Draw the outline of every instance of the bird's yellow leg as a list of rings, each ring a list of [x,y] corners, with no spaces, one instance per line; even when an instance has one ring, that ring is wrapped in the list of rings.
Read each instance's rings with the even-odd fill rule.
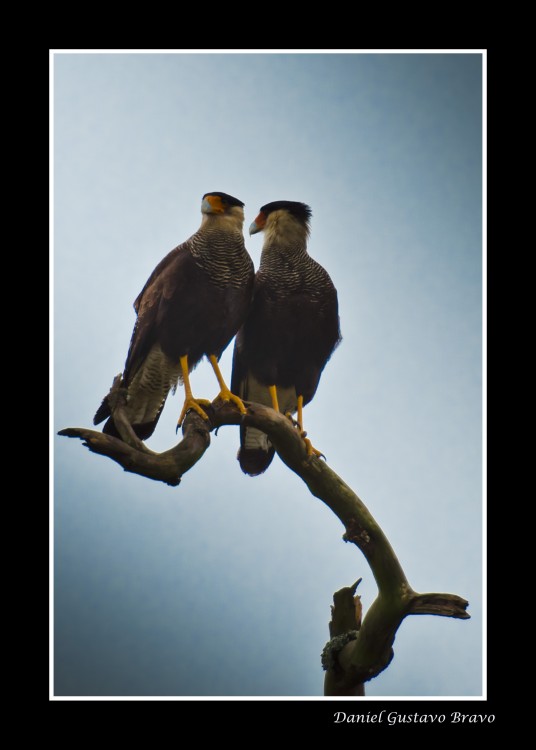
[[[189,379],[188,364],[188,360],[187,355],[180,357],[180,363],[185,392],[185,400],[177,424],[177,429],[181,426],[186,414],[189,409],[193,409],[203,418],[208,420],[208,417],[199,404],[201,403],[210,404],[210,401],[203,399],[194,399]]]
[[[301,396],[298,396],[297,405],[297,419],[300,429],[303,433],[303,396],[299,395]]]
[[[219,384],[220,388],[219,398],[224,401],[230,401],[236,405],[241,413],[245,414],[247,410],[242,401],[239,397],[232,393],[226,384],[221,373],[216,356],[214,355],[209,355],[209,359]]]
[[[272,406],[274,410],[279,412],[279,407],[277,395],[277,390],[275,385],[270,385],[272,386],[268,386],[268,387],[272,402]]]
[[[307,434],[303,428],[303,396],[299,395],[297,402],[297,420],[300,431],[301,437],[303,438],[306,445],[307,455],[309,456],[314,455],[325,458],[324,454],[320,451],[313,447],[311,441],[307,438]]]

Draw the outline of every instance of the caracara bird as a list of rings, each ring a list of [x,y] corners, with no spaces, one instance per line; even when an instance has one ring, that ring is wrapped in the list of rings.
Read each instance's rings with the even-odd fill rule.
[[[134,303],[137,317],[122,377],[122,386],[127,389],[125,413],[136,434],[142,441],[152,435],[169,392],[180,382],[184,384],[185,400],[178,422],[179,427],[187,411],[193,409],[206,419],[206,414],[193,396],[188,375],[205,354],[209,358],[220,386],[220,399],[234,402],[243,413],[245,408],[240,399],[233,395],[225,384],[218,365],[219,358],[244,321],[250,303],[254,277],[253,263],[245,248],[243,235],[244,203],[220,191],[204,194],[201,207],[202,222],[198,231],[168,254],[157,266]],[[106,396],[94,417],[94,425],[109,417],[102,431],[119,438]]]
[[[255,277],[253,297],[246,320],[237,336],[234,350],[231,389],[244,400],[260,403],[287,414],[297,413],[297,421],[303,437],[303,408],[315,395],[323,369],[341,338],[339,324],[337,292],[326,270],[307,253],[311,209],[303,203],[290,201],[277,201],[264,205],[250,228],[250,234],[264,231],[264,241],[259,270]],[[241,427],[238,459],[244,473],[254,476],[264,472],[273,459],[274,450],[266,435],[255,428]],[[306,440],[308,454],[322,455]]]

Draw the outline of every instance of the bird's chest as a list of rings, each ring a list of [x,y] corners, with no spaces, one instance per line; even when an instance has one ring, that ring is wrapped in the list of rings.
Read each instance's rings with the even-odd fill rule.
[[[207,286],[225,293],[228,290],[238,289],[243,290],[253,276],[253,263],[243,247],[239,245],[225,248],[219,248],[214,244],[209,248],[204,248],[194,255],[193,259],[198,271],[203,278]]]
[[[198,361],[203,354],[213,353],[219,356],[243,321],[251,291],[251,282],[248,290],[247,283],[231,283],[230,279],[235,281],[236,277],[232,275],[233,269],[216,257],[215,262],[207,267],[191,261],[179,284],[171,290],[161,302],[159,312],[158,337],[165,353],[174,360],[187,353],[192,362]]]

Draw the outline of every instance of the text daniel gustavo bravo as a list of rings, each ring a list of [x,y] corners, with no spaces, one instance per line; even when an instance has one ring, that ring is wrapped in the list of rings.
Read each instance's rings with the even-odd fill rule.
[[[389,725],[413,723],[413,724],[428,723],[450,723],[454,724],[459,723],[479,724],[492,723],[495,721],[495,714],[466,714],[456,711],[446,714],[404,713],[393,711],[389,712],[384,709],[378,713],[354,714],[347,714],[346,712],[340,711],[334,713],[334,723],[384,723]]]

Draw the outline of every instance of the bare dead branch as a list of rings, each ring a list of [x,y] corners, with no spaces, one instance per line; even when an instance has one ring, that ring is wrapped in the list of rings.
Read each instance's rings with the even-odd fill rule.
[[[122,412],[120,394],[114,410],[114,421],[127,442],[84,428],[66,428],[59,435],[80,438],[91,451],[110,457],[126,470],[175,486],[179,484],[183,475],[198,462],[210,444],[210,432],[219,426],[243,424],[257,428],[266,433],[283,462],[305,482],[312,494],[320,499],[338,516],[346,530],[343,539],[356,545],[366,558],[378,586],[378,594],[361,623],[357,614],[359,597],[354,597],[358,582],[335,593],[330,628],[331,640],[324,651],[328,654],[325,695],[364,695],[363,683],[373,678],[388,666],[393,657],[393,644],[397,630],[407,615],[428,614],[464,619],[469,618],[466,600],[453,594],[433,593],[419,594],[412,589],[387,538],[362,501],[326,463],[316,456],[308,456],[304,441],[292,420],[268,407],[247,402],[248,412],[242,416],[235,407],[217,400],[204,408],[209,418],[205,420],[191,411],[183,422],[183,440],[172,449],[159,454],[149,450],[134,434]]]
[[[362,579],[360,578],[351,587],[345,587],[334,593],[333,598],[334,603],[331,609],[332,618],[329,624],[329,630],[331,639],[326,645],[322,654],[322,665],[326,671],[324,691],[326,695],[365,696],[364,683],[355,683],[346,688],[339,687],[338,682],[343,675],[343,670],[340,664],[338,656],[346,644],[357,639],[362,620],[362,610],[361,599],[356,593],[357,588]]]
[[[457,595],[440,593],[425,593],[415,595],[410,602],[408,614],[424,614],[437,615],[462,619],[469,619],[470,615],[466,611],[469,602]]]
[[[174,486],[179,484],[183,475],[198,462],[210,444],[210,431],[225,425],[238,425],[243,417],[233,405],[216,399],[210,406],[202,406],[209,418],[205,420],[192,410],[187,414],[182,427],[183,439],[174,447],[162,453],[153,452],[136,436],[124,412],[124,394],[119,381],[115,380],[110,393],[113,397],[113,416],[115,424],[123,439],[116,438],[98,431],[79,427],[66,428],[57,433],[62,436],[81,439],[86,447],[92,452],[107,456],[118,463],[127,471]],[[290,420],[267,407],[252,404],[244,419],[247,424],[270,430],[288,451],[307,459],[304,442]]]
[[[210,425],[193,411],[187,415],[182,428],[183,439],[173,449],[160,453],[151,452],[136,436],[129,425],[134,441],[129,443],[98,431],[84,428],[67,428],[57,433],[63,436],[80,438],[85,446],[92,452],[107,456],[121,465],[125,471],[138,474],[174,486],[179,484],[183,475],[200,459],[210,444]],[[122,415],[115,414],[114,420],[122,435],[126,432],[119,427],[122,423]],[[136,442],[142,446],[137,448]]]

